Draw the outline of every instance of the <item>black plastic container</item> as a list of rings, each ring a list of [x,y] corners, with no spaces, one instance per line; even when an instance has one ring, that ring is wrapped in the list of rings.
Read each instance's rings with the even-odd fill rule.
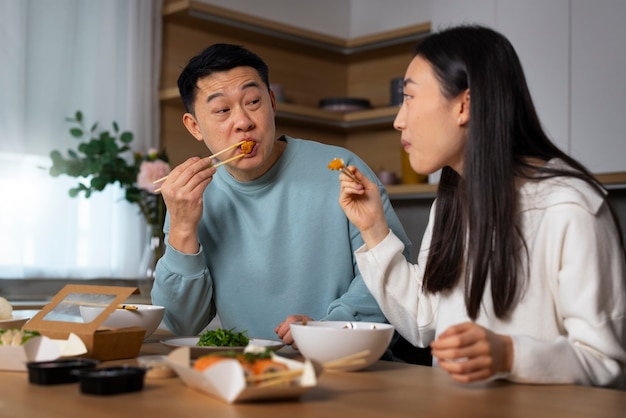
[[[33,384],[44,385],[53,385],[58,384],[73,383],[78,381],[77,376],[72,372],[82,370],[89,370],[93,369],[98,365],[98,361],[90,359],[62,359],[62,360],[35,362],[28,362],[27,365],[29,378],[29,382]]]
[[[78,370],[73,373],[78,377],[81,393],[99,395],[111,395],[130,392],[141,391],[143,388],[146,369],[132,366],[120,366],[116,367],[101,368],[93,370]]]

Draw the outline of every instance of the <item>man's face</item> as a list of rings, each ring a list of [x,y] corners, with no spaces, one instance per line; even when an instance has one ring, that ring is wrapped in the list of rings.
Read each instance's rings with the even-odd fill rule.
[[[183,120],[187,128],[196,139],[205,143],[213,154],[241,141],[253,141],[255,145],[251,152],[244,157],[227,164],[226,168],[236,179],[245,181],[260,177],[273,165],[280,155],[280,150],[276,147],[275,128],[275,114],[276,106],[274,97],[257,72],[252,67],[238,67],[227,71],[214,73],[197,81],[198,90],[194,104],[195,116],[187,113]],[[236,155],[240,149],[219,157],[225,159]]]

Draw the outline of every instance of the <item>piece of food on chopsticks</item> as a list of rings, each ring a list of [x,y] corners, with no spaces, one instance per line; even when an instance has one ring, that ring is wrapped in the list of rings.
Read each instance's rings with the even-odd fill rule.
[[[344,160],[341,158],[335,158],[328,164],[328,168],[331,170],[336,170],[340,171],[344,169],[345,167]]]
[[[251,153],[254,147],[255,143],[254,141],[241,141],[228,147],[216,153],[209,156],[208,158],[215,158],[229,151],[237,148],[241,149],[242,153],[235,156],[222,161],[220,163],[210,166],[218,167],[227,163],[235,160],[241,158],[247,154]],[[166,180],[168,176],[163,177],[153,181],[153,185],[154,184],[160,183]],[[160,188],[154,191],[159,192]]]
[[[39,332],[35,331],[16,329],[0,329],[0,346],[17,346],[25,344],[29,340],[34,337],[41,336]]]
[[[255,143],[254,141],[246,141],[241,145],[240,149],[241,148],[243,154],[247,154],[251,153],[254,147]]]
[[[362,184],[361,183],[355,176],[352,172],[348,170],[344,163],[344,160],[341,158],[335,158],[328,164],[328,168],[331,170],[335,170],[340,171],[344,174],[351,178],[354,181],[360,184]]]
[[[246,334],[246,331],[240,332],[235,332],[233,328],[229,330],[218,328],[218,329],[206,331],[200,335],[199,339],[196,345],[199,346],[234,347],[243,347],[248,345],[249,339]]]
[[[241,144],[240,148],[242,152],[241,153],[229,158],[225,160],[223,160],[211,166],[216,168],[236,160],[244,157],[248,154],[252,152],[252,148],[253,149],[255,144],[254,141],[246,141],[242,143]]]

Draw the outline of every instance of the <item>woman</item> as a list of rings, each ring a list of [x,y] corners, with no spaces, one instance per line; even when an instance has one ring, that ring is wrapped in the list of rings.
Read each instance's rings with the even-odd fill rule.
[[[376,187],[354,167],[350,167],[362,185],[341,174],[340,206],[361,232],[365,245],[356,251],[357,261],[364,280],[389,320],[405,338],[417,346],[431,346],[434,361],[457,381],[468,382],[498,378],[530,383],[565,383],[626,388],[626,269],[623,243],[618,224],[603,190],[583,166],[558,149],[543,132],[531,99],[519,60],[511,44],[501,34],[479,26],[457,26],[429,36],[419,46],[404,79],[404,101],[394,122],[414,170],[423,175],[442,169],[439,188],[416,264],[409,263],[402,254],[403,245],[388,228]]]

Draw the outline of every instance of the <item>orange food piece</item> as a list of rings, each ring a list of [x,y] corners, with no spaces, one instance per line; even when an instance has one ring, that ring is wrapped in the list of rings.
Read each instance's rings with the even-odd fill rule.
[[[281,371],[285,371],[289,369],[285,364],[277,362],[271,359],[258,359],[251,364],[252,368],[252,375],[260,375],[266,373],[271,373]]]
[[[274,361],[270,358],[256,359],[252,360],[246,359],[244,355],[238,355],[234,357],[215,354],[208,354],[197,359],[194,365],[194,369],[198,371],[202,371],[224,360],[235,359],[239,361],[246,375],[254,375],[279,371],[288,370],[288,368],[285,364]]]
[[[240,148],[241,148],[243,154],[247,154],[251,153],[253,148],[254,148],[255,142],[253,141],[247,141],[243,143]]]
[[[331,170],[341,170],[345,168],[345,167],[343,159],[339,158],[335,158],[328,164],[328,168]]]
[[[199,357],[196,361],[194,365],[194,370],[202,371],[224,360],[233,359],[230,357],[215,355],[204,355],[206,356]]]

